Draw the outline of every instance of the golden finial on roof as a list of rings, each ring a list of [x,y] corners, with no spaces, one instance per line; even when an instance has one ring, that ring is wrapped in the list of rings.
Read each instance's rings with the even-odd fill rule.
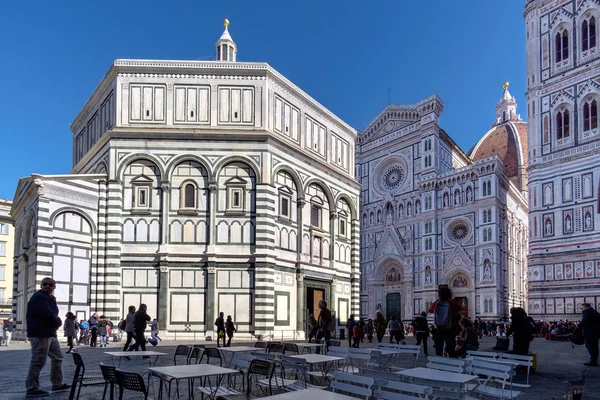
[[[227,14],[226,14],[223,24],[226,29],[227,29],[230,23],[227,17]]]
[[[504,90],[507,90],[509,86],[509,82],[507,81],[505,81],[503,85]]]

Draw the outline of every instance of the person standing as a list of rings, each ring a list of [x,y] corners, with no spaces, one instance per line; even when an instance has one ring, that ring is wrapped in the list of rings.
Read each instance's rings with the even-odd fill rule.
[[[27,397],[46,397],[49,393],[40,389],[39,378],[40,373],[44,366],[48,357],[51,359],[50,379],[52,384],[52,392],[67,390],[71,387],[63,382],[62,362],[63,357],[57,337],[57,329],[63,324],[58,315],[59,310],[53,292],[57,283],[51,278],[47,277],[41,280],[40,290],[34,293],[27,305],[26,319],[28,339],[31,345],[31,360],[25,384]]]
[[[95,347],[97,346],[98,326],[98,315],[99,314],[95,313],[88,319],[89,329],[91,334],[90,343],[90,347]]]
[[[348,319],[346,325],[347,332],[348,336],[348,347],[355,347],[353,344],[353,337],[354,327],[356,324],[356,322],[353,314],[351,314]]]
[[[382,313],[379,309],[376,313],[376,317],[373,323],[374,328],[378,343],[382,343],[385,332],[387,325],[385,318],[384,318]]]
[[[228,315],[225,324],[225,328],[228,339],[227,344],[223,346],[227,347],[231,347],[231,341],[235,332],[237,332],[237,330],[233,321],[231,315]]]
[[[318,328],[316,336],[316,340],[324,340],[327,348],[328,349],[330,345],[331,331],[335,330],[335,325],[332,316],[331,311],[327,307],[327,302],[324,300],[320,300],[318,304],[320,311],[318,319]],[[320,353],[321,349],[319,346],[317,349],[317,353]]]
[[[3,333],[6,347],[9,347],[14,329],[14,324],[13,319],[14,318],[10,317],[8,319],[4,321],[3,326]]]
[[[590,356],[590,361],[583,364],[586,366],[598,366],[599,350],[599,346],[598,342],[600,337],[600,314],[594,309],[593,309],[589,303],[582,303],[582,319],[580,325],[585,342],[586,348]]]
[[[429,332],[429,327],[427,319],[427,314],[424,310],[419,316],[414,319],[413,324],[415,334],[416,338],[416,345],[423,345],[424,354],[428,357],[428,347],[427,343],[430,331]]]
[[[142,303],[139,307],[138,311],[134,315],[134,335],[135,343],[130,347],[129,351],[137,351],[141,347],[142,351],[147,351],[145,346],[146,340],[144,334],[147,324],[151,319],[147,312],[147,305]]]
[[[70,311],[65,314],[64,330],[64,334],[67,338],[67,343],[69,348],[65,353],[69,353],[77,350],[73,350],[74,344],[74,339],[77,333],[76,328],[76,324],[75,322],[76,316]]]
[[[221,340],[222,338],[223,346],[225,346],[225,328],[224,313],[220,311],[219,316],[215,321],[215,324],[217,332],[217,347],[220,347],[219,342],[220,338]]]
[[[505,331],[507,339],[511,335],[513,335],[513,348],[512,353],[520,355],[529,355],[529,351],[530,343],[533,339],[535,335],[535,329],[534,322],[527,314],[523,308],[520,307],[510,308],[511,320],[510,327]]]
[[[134,315],[136,311],[135,305],[134,307],[133,305],[128,307],[128,313],[126,317],[125,329],[126,337],[126,341],[122,351],[127,351],[130,345],[134,335]]]
[[[318,323],[314,316],[314,314],[310,314],[308,319],[306,329],[308,338],[308,342],[309,344],[316,335],[318,327]]]
[[[434,337],[434,342],[436,350],[436,356],[443,356],[445,344],[447,352],[450,357],[456,358],[456,337],[459,319],[460,305],[453,299],[451,289],[446,286],[441,286],[438,290],[438,299],[430,306],[429,313],[434,313],[434,322],[436,329],[436,333]]]
[[[87,345],[89,344],[89,322],[85,320],[84,320],[80,322],[80,344]]]
[[[367,338],[369,343],[372,343],[372,341],[374,333],[374,327],[372,318],[369,318],[367,324],[366,323],[366,328]]]
[[[100,339],[100,347],[106,347],[107,342],[108,326],[108,321],[104,315],[101,315],[99,319],[98,320],[98,326],[97,333]]]
[[[401,344],[404,340],[405,336],[404,335],[404,328],[397,319],[395,314],[392,314],[389,322],[387,327],[390,333],[390,338],[389,342],[393,344],[393,340],[396,340],[396,344]]]

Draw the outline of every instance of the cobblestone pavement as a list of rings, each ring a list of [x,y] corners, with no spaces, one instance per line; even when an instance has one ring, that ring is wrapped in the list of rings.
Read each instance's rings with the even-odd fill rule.
[[[584,346],[577,346],[573,349],[568,342],[552,342],[541,339],[534,339],[531,348],[538,356],[537,372],[531,374],[530,381],[532,385],[519,399],[528,400],[538,399],[549,400],[568,399],[567,394],[575,387],[583,385],[583,375],[587,369],[583,364],[587,359],[587,353]],[[28,369],[30,354],[28,345],[21,343],[15,343],[10,348],[0,347],[0,400],[25,399],[24,382]],[[86,364],[88,374],[99,374],[98,364],[102,362],[110,364],[112,359],[103,352],[108,351],[120,351],[119,343],[113,343],[105,348],[78,347],[79,351]],[[170,354],[159,359],[157,366],[172,365],[174,349],[178,343],[165,341],[155,348],[150,348]],[[122,360],[121,368],[144,373],[148,366],[147,360],[133,360],[131,361]],[[103,386],[82,388],[80,398],[93,400],[102,398]],[[70,384],[75,370],[72,359],[69,354],[65,354],[63,369],[66,382]],[[49,360],[40,377],[42,389],[49,389]],[[481,342],[480,351],[490,351],[495,342],[495,338],[484,338]],[[50,394],[46,399],[68,399],[69,392]],[[420,366],[425,366],[425,357],[420,357],[418,362]],[[415,339],[409,336],[406,343],[413,344]],[[362,347],[376,347],[375,343],[371,344],[365,343]],[[182,394],[187,386],[182,383]],[[407,367],[411,367],[413,362],[407,362]],[[429,350],[433,352],[430,341]],[[215,346],[214,342],[206,344]],[[195,342],[200,345],[205,342]],[[518,379],[525,379],[522,375]],[[233,345],[244,344],[240,342]]]

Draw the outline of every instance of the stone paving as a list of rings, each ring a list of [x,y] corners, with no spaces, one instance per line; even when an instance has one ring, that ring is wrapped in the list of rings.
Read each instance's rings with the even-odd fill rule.
[[[577,346],[573,349],[569,343],[535,339],[532,343],[532,350],[538,354],[538,368],[530,377],[531,388],[525,390],[525,394],[518,398],[525,400],[542,399],[547,400],[570,399],[568,395],[575,388],[582,388],[584,376],[588,368],[582,364],[588,359],[584,346]],[[27,345],[21,342],[13,344],[10,348],[0,347],[0,398],[2,400],[25,399],[24,382],[28,369],[30,353]],[[121,351],[119,343],[111,343],[107,348],[78,347],[79,351],[86,364],[88,374],[100,374],[98,367],[99,362],[111,363],[110,356],[103,353],[107,351]],[[157,366],[172,365],[174,349],[177,344],[191,344],[180,342],[168,342],[164,340],[155,348],[147,348],[164,352],[170,355],[159,358]],[[147,360],[122,361],[121,368],[144,373],[148,365]],[[81,399],[102,399],[103,386],[82,388]],[[65,354],[63,369],[66,382],[70,384],[75,368],[70,354]],[[49,360],[40,377],[42,389],[49,389]],[[480,351],[490,351],[495,342],[495,338],[484,338],[481,342]],[[50,394],[46,399],[68,399],[69,392]],[[585,399],[600,399],[600,393],[587,393]],[[419,357],[419,366],[425,366],[425,357]],[[362,347],[376,347],[375,343],[371,344],[365,343]],[[414,344],[414,338],[408,337],[407,344]],[[211,343],[197,342],[193,344],[215,345]],[[407,362],[406,367],[410,367],[415,363]],[[430,354],[434,352],[429,341]],[[241,345],[245,343],[239,342],[233,345]],[[186,385],[182,384],[182,393]]]

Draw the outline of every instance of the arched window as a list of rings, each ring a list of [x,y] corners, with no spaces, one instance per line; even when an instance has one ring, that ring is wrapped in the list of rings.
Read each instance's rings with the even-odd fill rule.
[[[184,208],[195,208],[196,206],[196,189],[195,185],[191,183],[187,183],[184,187],[183,196],[184,194],[184,198],[183,205],[184,203]]]
[[[598,103],[596,99],[590,99],[584,103],[583,110],[583,131],[587,131],[598,128]]]
[[[596,24],[595,17],[592,16],[588,21],[587,19],[582,22],[582,29],[581,27],[582,35],[582,52],[590,49],[596,47]]]
[[[564,138],[568,138],[570,135],[570,117],[568,108],[560,111],[556,114],[556,138],[559,140]]]

